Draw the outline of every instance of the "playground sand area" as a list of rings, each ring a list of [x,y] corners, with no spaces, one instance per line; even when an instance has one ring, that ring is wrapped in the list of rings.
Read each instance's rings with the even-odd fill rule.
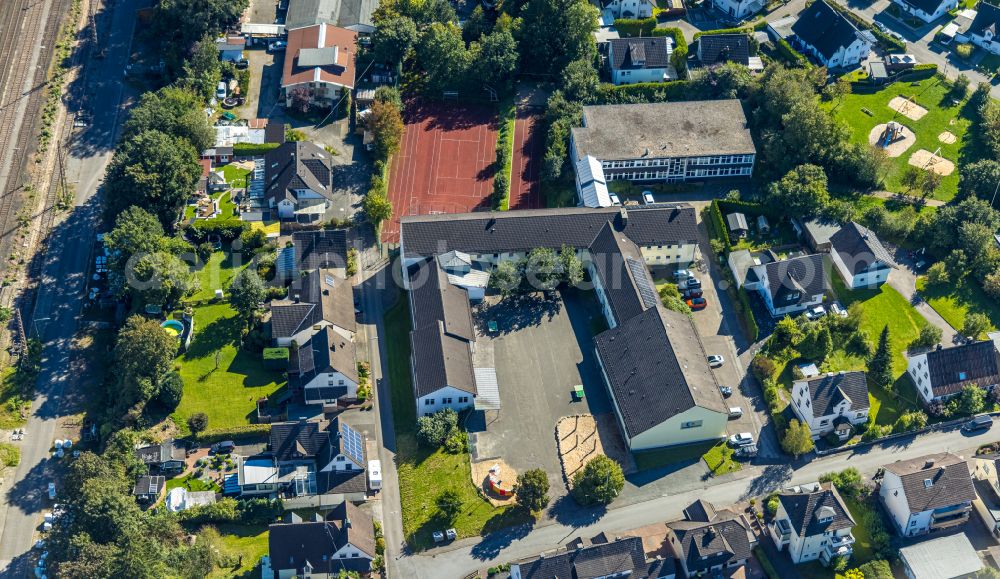
[[[954,163],[929,151],[923,149],[919,149],[909,158],[908,163],[919,168],[934,172],[942,176],[947,176],[953,173],[955,169]]]
[[[901,155],[915,143],[916,137],[914,133],[908,128],[901,125],[901,129],[899,134],[901,138],[898,137],[887,146],[881,149],[886,152],[888,157],[896,158]],[[888,123],[883,123],[874,127],[869,134],[868,141],[871,146],[875,147],[879,147],[879,143],[884,141],[885,133]]]
[[[888,106],[895,111],[913,120],[919,120],[927,114],[927,109],[908,100],[902,97],[898,96],[890,100]]]
[[[620,463],[625,473],[635,472],[636,468],[617,431],[617,427],[611,414],[603,414],[596,416],[587,414],[564,417],[556,424],[556,434],[559,457],[567,484],[571,481],[575,473],[598,455],[605,455]]]
[[[946,144],[952,144],[956,142],[958,137],[949,131],[945,131],[938,135],[939,141]]]
[[[500,497],[492,492],[487,492],[487,480],[490,475],[490,469],[494,466],[499,466],[501,485],[504,489],[511,489],[515,486],[518,473],[501,459],[497,458],[493,458],[471,462],[471,475],[473,484],[481,491],[486,499],[494,506],[498,507],[513,504],[516,500],[516,495],[512,494],[509,498]]]

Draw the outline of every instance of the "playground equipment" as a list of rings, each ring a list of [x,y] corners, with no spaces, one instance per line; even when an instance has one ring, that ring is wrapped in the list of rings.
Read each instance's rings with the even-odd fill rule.
[[[502,498],[508,498],[512,497],[514,493],[512,488],[505,488],[503,485],[503,481],[501,478],[501,470],[499,464],[494,464],[489,471],[487,485],[490,491]]]
[[[903,138],[903,126],[894,121],[889,121],[879,141],[879,146],[882,148],[886,148],[895,141]]]

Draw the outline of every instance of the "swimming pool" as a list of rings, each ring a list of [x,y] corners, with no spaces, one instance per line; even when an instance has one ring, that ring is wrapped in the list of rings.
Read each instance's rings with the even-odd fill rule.
[[[178,337],[183,333],[184,327],[183,323],[177,320],[170,319],[165,321],[160,326],[165,329],[166,332],[172,336]]]

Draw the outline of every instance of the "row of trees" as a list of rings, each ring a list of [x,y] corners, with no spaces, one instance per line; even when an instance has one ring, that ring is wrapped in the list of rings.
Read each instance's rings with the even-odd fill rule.
[[[366,121],[373,134],[375,155],[375,170],[372,176],[370,186],[364,201],[364,211],[378,232],[381,223],[390,218],[392,214],[392,206],[388,198],[387,168],[390,157],[398,151],[404,132],[404,126],[402,118],[403,104],[397,88],[382,86],[375,91],[375,98]]]
[[[489,283],[491,288],[497,290],[505,297],[531,291],[550,291],[565,283],[570,286],[577,286],[583,281],[584,271],[582,262],[573,248],[564,245],[558,253],[552,248],[534,248],[525,259],[517,260],[506,260],[499,263],[491,275]]]

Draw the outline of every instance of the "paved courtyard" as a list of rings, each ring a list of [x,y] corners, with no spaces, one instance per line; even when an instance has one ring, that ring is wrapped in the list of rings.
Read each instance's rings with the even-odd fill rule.
[[[492,349],[499,385],[502,410],[485,413],[485,431],[473,433],[475,460],[499,457],[520,473],[533,468],[543,468],[549,474],[550,494],[554,499],[566,493],[556,447],[555,426],[561,417],[579,414],[611,413],[611,405],[599,372],[591,342],[593,327],[603,328],[603,320],[596,301],[587,293],[569,292],[546,299],[539,294],[483,305],[476,321],[482,335],[476,348]],[[586,395],[584,401],[575,401],[571,393],[575,384],[582,384]],[[487,330],[490,319],[497,322],[497,331],[492,333]],[[617,429],[612,435],[620,437]]]

